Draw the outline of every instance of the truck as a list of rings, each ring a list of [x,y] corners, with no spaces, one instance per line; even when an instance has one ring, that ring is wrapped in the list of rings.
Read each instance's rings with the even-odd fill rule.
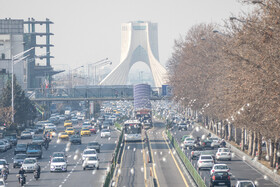
[[[141,109],[135,110],[135,114],[136,118],[137,119],[143,124],[145,125],[143,126],[150,128],[148,127],[152,127],[152,113],[151,109],[147,109],[147,108],[145,109]]]

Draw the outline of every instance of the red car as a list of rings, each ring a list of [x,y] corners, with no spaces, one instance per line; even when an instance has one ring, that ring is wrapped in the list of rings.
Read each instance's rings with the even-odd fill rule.
[[[90,128],[89,126],[89,130],[92,131],[90,132],[96,134],[97,133],[97,129],[93,126],[92,126]]]

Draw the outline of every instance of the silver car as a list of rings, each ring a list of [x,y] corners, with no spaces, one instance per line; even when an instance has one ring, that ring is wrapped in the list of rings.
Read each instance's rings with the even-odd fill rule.
[[[35,168],[36,170],[37,164],[37,159],[35,158],[25,158],[22,164],[23,169],[27,172],[34,172]]]
[[[0,140],[0,151],[3,152],[7,151],[7,146],[5,142]]]
[[[206,169],[204,168],[209,169],[207,168],[211,169],[212,168],[214,164],[214,160],[212,156],[210,155],[201,155],[198,160],[197,163],[197,165],[200,171],[200,169]]]
[[[219,148],[216,154],[216,159],[219,160],[231,160],[231,153],[229,149],[227,148]]]

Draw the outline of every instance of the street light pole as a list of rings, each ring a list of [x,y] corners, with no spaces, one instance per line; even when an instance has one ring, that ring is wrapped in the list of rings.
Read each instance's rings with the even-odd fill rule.
[[[12,89],[11,87],[12,97],[11,101],[12,109],[12,121],[14,124],[14,60],[21,56],[22,56],[26,53],[35,48],[33,47],[16,55],[12,56],[11,62],[12,76]],[[26,58],[27,56],[24,57],[18,60],[18,62]]]

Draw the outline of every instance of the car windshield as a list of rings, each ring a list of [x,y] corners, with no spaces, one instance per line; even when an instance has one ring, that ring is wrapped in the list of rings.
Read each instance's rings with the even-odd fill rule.
[[[87,144],[89,145],[88,146],[98,145],[98,142],[91,142]]]
[[[219,152],[229,152],[229,149],[220,149]]]
[[[201,156],[201,160],[207,160],[211,159],[212,161],[212,157],[210,156]]]
[[[0,185],[4,185],[4,182],[2,181],[0,181]]]
[[[225,165],[219,165],[215,166],[215,169],[227,169],[229,168]]]
[[[84,154],[96,154],[96,151],[92,150],[87,150],[89,151],[85,151]]]
[[[30,132],[28,131],[24,131],[21,133],[26,134],[30,134]]]
[[[5,143],[2,141],[0,141],[0,145],[4,145]]]
[[[243,187],[253,187],[255,186],[251,183],[253,182],[240,182],[240,185],[238,186]]]
[[[18,154],[20,155],[15,155],[15,159],[25,159],[27,156],[24,154]]]
[[[25,159],[24,162],[24,164],[31,164],[36,163],[36,160],[32,159]]]
[[[75,129],[72,128],[67,128],[67,131],[71,131]]]
[[[105,129],[103,129],[102,132],[111,132],[109,130]]]
[[[64,158],[55,158],[51,161],[54,162],[65,162]]]
[[[35,136],[34,138],[33,136],[33,140],[43,140],[43,137],[39,136]]]
[[[67,135],[67,133],[65,132],[61,132],[61,135]]]
[[[28,150],[36,150],[40,149],[40,145],[29,145],[28,148]]]
[[[26,148],[27,145],[25,144],[17,144],[17,147],[20,148]]]
[[[184,140],[190,141],[194,141],[194,139],[192,138],[187,138]]]
[[[97,157],[89,157],[88,160],[97,160]]]
[[[81,129],[84,131],[88,131],[90,129],[86,128]]]
[[[0,165],[6,165],[6,161],[0,161]]]
[[[54,152],[53,157],[64,157],[64,154],[62,153],[55,153]]]
[[[10,136],[6,136],[5,138],[14,139],[16,139],[16,136],[8,135]]]

